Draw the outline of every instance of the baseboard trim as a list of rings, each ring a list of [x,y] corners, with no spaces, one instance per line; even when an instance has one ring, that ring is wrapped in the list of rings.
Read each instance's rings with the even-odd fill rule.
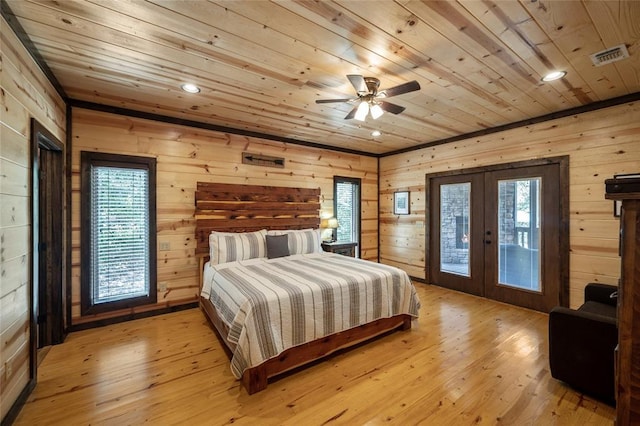
[[[171,313],[198,307],[198,302],[193,302],[191,303],[178,305],[145,312],[134,313],[116,317],[103,319],[84,323],[71,325],[68,331],[72,332],[101,327],[129,321],[133,320],[146,318],[164,314]]]
[[[9,426],[13,424],[21,410],[31,393],[35,389],[36,383],[36,379],[32,378],[27,384],[0,423],[1,426]]]

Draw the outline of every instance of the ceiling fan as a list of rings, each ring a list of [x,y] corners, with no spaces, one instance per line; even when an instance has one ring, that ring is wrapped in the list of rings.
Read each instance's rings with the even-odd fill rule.
[[[382,99],[388,98],[410,92],[420,90],[420,85],[416,80],[405,83],[380,91],[378,91],[380,83],[379,79],[372,77],[364,77],[360,75],[347,75],[347,77],[355,89],[358,97],[356,98],[332,99],[322,99],[314,101],[319,104],[342,102],[359,102],[347,115],[344,119],[350,119],[354,118],[361,121],[365,120],[366,116],[370,113],[373,119],[377,119],[386,111],[394,114],[398,114],[404,111],[406,108],[383,100]]]

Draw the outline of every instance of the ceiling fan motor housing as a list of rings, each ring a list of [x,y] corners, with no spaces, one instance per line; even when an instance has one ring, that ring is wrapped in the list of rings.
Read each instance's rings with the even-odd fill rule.
[[[380,83],[380,80],[374,77],[364,77],[364,80],[370,95],[376,96]]]

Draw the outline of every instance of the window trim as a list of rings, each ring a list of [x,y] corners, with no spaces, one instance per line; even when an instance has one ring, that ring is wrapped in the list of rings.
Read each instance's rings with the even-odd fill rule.
[[[333,176],[333,205],[334,217],[337,217],[337,187],[338,183],[350,183],[358,186],[358,208],[355,219],[358,227],[357,232],[357,241],[351,241],[353,242],[357,242],[356,251],[356,257],[361,258],[362,226],[362,219],[361,215],[362,207],[362,180],[358,178],[339,176]],[[335,238],[337,241],[337,236],[336,229],[332,232],[336,233]]]
[[[81,151],[81,191],[80,195],[81,209],[81,316],[107,312],[130,308],[138,306],[157,303],[157,241],[156,198],[156,159],[152,157],[144,157]],[[91,272],[91,218],[91,169],[93,165],[116,167],[144,169],[148,171],[148,184],[149,228],[150,232],[148,244],[149,264],[149,295],[96,304],[92,304]]]

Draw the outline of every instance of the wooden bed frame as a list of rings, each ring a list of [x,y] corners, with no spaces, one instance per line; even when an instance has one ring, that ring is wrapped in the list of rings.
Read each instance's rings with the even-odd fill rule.
[[[209,253],[209,235],[212,231],[235,232],[248,232],[264,229],[294,229],[317,228],[320,222],[320,188],[313,189],[249,185],[222,184],[198,182],[195,200],[196,237],[197,243],[196,253],[200,260],[200,287],[203,283],[203,269]],[[411,328],[411,317],[407,315],[399,315],[394,317],[381,319],[298,346],[288,349],[276,357],[245,371],[241,380],[249,395],[267,388],[268,379],[284,372],[324,357],[338,350],[346,348],[398,328],[406,330]],[[200,296],[200,306],[213,326],[230,350],[235,350],[227,340],[228,331],[209,301]]]

